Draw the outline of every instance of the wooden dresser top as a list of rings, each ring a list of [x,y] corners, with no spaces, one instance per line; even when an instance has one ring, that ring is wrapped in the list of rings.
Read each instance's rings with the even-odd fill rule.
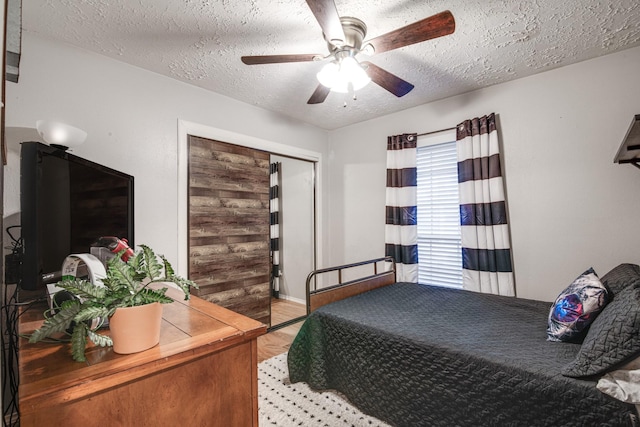
[[[86,351],[87,362],[76,362],[72,360],[70,343],[44,343],[29,344],[27,338],[20,338],[19,359],[20,380],[19,393],[20,404],[55,404],[72,400],[76,397],[99,392],[191,361],[204,356],[256,338],[266,332],[266,325],[252,319],[193,296],[185,301],[181,291],[170,287],[166,294],[175,300],[172,304],[163,304],[163,321],[161,329],[160,343],[151,349],[131,355],[120,355],[113,352],[112,348],[95,347],[91,342]],[[22,336],[30,334],[42,324],[45,305],[31,307],[22,313],[19,322],[19,332]],[[99,332],[108,335],[108,328]]]

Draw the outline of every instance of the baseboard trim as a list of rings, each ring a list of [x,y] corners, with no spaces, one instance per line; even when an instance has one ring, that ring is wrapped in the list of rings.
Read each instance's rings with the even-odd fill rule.
[[[278,299],[281,299],[297,303],[302,305],[306,305],[306,301],[301,299],[297,298],[284,294],[280,293]]]

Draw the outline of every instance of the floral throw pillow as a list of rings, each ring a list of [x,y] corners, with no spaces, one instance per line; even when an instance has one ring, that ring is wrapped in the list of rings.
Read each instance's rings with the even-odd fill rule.
[[[587,328],[608,302],[608,294],[606,288],[591,267],[577,278],[565,289],[559,295],[551,307],[548,319],[547,336],[548,341],[562,341],[579,342],[584,338]]]

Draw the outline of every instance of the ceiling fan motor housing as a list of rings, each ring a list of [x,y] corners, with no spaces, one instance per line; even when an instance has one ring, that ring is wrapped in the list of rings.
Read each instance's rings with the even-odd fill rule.
[[[353,56],[360,52],[364,38],[365,38],[367,30],[366,24],[358,18],[345,16],[346,17],[340,17],[340,21],[344,31],[345,39],[342,44],[333,40],[328,40],[326,35],[322,34],[327,42],[329,51],[333,54],[337,53],[339,51],[348,51],[352,57]]]

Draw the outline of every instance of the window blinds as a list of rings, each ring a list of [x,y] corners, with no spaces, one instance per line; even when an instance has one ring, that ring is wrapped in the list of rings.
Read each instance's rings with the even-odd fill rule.
[[[462,288],[462,268],[457,163],[456,141],[418,147],[417,152],[417,217],[418,229],[419,283]]]

